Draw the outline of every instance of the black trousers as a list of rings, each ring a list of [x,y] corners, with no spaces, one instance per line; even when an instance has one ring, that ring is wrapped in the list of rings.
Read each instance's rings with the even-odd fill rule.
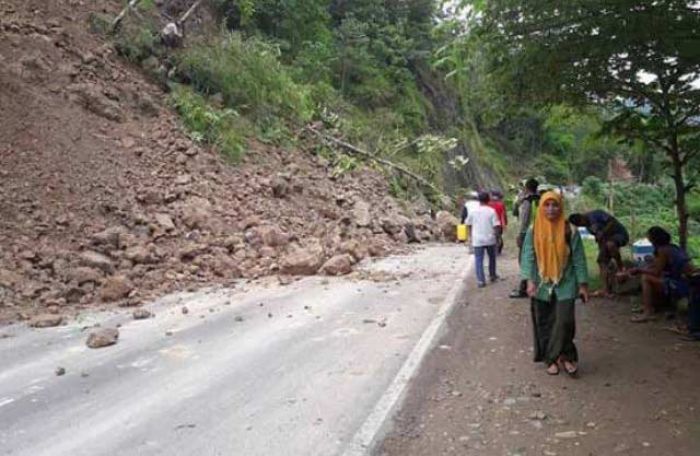
[[[553,293],[549,301],[543,301],[536,299],[531,299],[531,309],[534,337],[534,362],[543,362],[548,365],[553,364],[561,355],[564,359],[574,362],[578,362],[578,352],[573,341],[575,336],[575,309],[574,300],[568,300],[558,301]]]

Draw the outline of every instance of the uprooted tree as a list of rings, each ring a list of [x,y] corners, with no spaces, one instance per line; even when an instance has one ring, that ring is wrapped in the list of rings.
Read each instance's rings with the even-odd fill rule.
[[[553,2],[549,0],[476,0],[468,2],[481,11],[480,31],[499,44],[494,67],[506,77],[517,90],[522,100],[545,102],[591,103],[603,106],[612,114],[607,124],[607,131],[617,134],[630,141],[642,141],[666,156],[675,185],[680,245],[686,248],[688,233],[688,215],[686,195],[693,185],[687,173],[693,169],[688,165],[700,154],[700,6],[695,0],[619,0],[614,2],[598,0],[569,0],[565,2]]]

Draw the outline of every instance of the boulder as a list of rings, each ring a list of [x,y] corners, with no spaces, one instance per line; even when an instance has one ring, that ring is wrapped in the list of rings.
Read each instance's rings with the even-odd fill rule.
[[[454,215],[449,212],[445,211],[439,211],[436,216],[436,222],[438,226],[438,229],[441,235],[444,240],[453,242],[456,241],[456,228],[459,223],[459,221]]]
[[[49,314],[43,314],[35,317],[30,320],[29,326],[36,328],[43,328],[54,327],[60,325],[63,321],[63,317],[59,315]]]
[[[81,265],[98,269],[108,274],[114,273],[114,266],[110,258],[100,253],[92,251],[85,251],[81,253],[79,258]]]
[[[289,192],[289,185],[287,181],[281,177],[275,177],[271,182],[270,187],[271,185],[273,195],[277,198],[284,198]]]
[[[135,264],[150,264],[159,262],[157,256],[152,253],[147,247],[143,246],[137,246],[129,248],[125,251],[124,256],[127,259],[131,261]]]
[[[115,328],[102,328],[94,331],[90,333],[85,344],[90,348],[96,349],[113,345],[117,343],[119,336],[119,331]]]
[[[100,297],[103,302],[110,302],[125,298],[127,297],[134,287],[130,280],[124,276],[115,276],[107,279],[100,290]]]
[[[135,309],[132,315],[135,320],[147,319],[152,317],[152,313],[146,309]]]
[[[91,240],[94,245],[102,246],[106,248],[111,250],[120,248],[120,238],[126,233],[126,229],[120,226],[114,226],[99,232],[92,235]]]
[[[335,255],[324,263],[320,270],[321,273],[328,275],[336,276],[348,274],[352,271],[353,258],[348,254]]]
[[[369,227],[372,221],[371,219],[370,206],[367,202],[363,201],[357,201],[354,206],[352,212],[355,223],[358,227]]]
[[[68,281],[72,281],[76,283],[80,286],[81,285],[89,282],[98,283],[102,280],[103,276],[103,272],[97,269],[89,267],[77,267],[67,270],[66,274],[66,278]]]
[[[262,225],[250,229],[246,233],[246,240],[253,245],[263,245],[269,247],[281,247],[287,245],[289,241],[289,236],[276,226],[268,225]]]
[[[187,227],[191,229],[203,229],[208,228],[211,217],[212,219],[211,208],[211,204],[207,199],[199,197],[190,197],[184,204],[182,210],[182,220]]]
[[[5,288],[12,289],[18,284],[22,281],[22,276],[10,270],[0,268],[0,286]]]
[[[421,241],[419,237],[416,232],[415,225],[411,222],[409,222],[404,225],[404,232],[408,243],[420,243]]]
[[[155,222],[166,231],[170,231],[175,229],[176,227],[170,215],[166,213],[158,213],[154,215]]]
[[[82,83],[78,84],[74,84],[68,87],[70,93],[73,100],[82,106],[87,110],[97,115],[113,121],[122,122],[125,120],[125,116],[117,102],[108,98],[99,87],[92,83]]]
[[[316,273],[323,263],[325,255],[323,248],[320,243],[314,243],[304,246],[295,245],[290,248],[280,262],[280,273],[290,275],[312,275]]]

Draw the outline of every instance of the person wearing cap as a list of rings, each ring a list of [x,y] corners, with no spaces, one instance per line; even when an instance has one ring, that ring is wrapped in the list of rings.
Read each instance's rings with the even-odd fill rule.
[[[497,253],[500,255],[502,252],[504,244],[502,235],[505,230],[507,226],[507,217],[505,205],[503,201],[503,193],[499,190],[492,190],[490,195],[491,199],[490,198],[489,206],[493,208],[496,212],[500,222],[501,226],[501,235],[498,236],[497,243]]]
[[[461,216],[461,224],[464,225],[469,213],[473,212],[479,208],[480,204],[478,200],[478,192],[474,191],[470,191],[466,195],[465,201],[462,207]],[[473,247],[471,243],[468,244],[469,253],[473,253]]]
[[[518,253],[519,262],[522,255],[522,250],[525,237],[527,232],[535,218],[539,197],[538,191],[539,183],[536,179],[530,178],[525,181],[524,192],[518,200],[519,233],[516,242],[519,250]],[[517,289],[513,290],[510,294],[510,298],[527,298],[527,294],[526,290],[527,284],[526,280],[521,280]]]
[[[489,260],[489,277],[491,282],[495,282],[498,278],[496,267],[496,250],[497,240],[501,233],[502,228],[496,211],[489,204],[490,198],[488,192],[479,192],[478,195],[479,206],[469,212],[465,222],[469,231],[469,238],[475,254],[475,267],[478,287],[482,288],[486,286],[486,280],[484,272],[484,256],[488,254]]]

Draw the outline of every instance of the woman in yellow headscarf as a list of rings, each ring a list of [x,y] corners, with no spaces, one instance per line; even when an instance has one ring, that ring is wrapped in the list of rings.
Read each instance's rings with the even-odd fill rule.
[[[575,336],[575,320],[574,303],[577,297],[581,297],[584,302],[588,300],[588,280],[586,260],[581,239],[577,231],[570,228],[564,215],[564,201],[560,194],[550,191],[541,196],[534,225],[527,233],[523,246],[521,261],[521,277],[528,282],[527,292],[531,299],[531,308],[534,334],[535,362],[544,362],[550,375],[556,375],[563,369],[572,376],[577,373],[578,353],[573,340]]]

